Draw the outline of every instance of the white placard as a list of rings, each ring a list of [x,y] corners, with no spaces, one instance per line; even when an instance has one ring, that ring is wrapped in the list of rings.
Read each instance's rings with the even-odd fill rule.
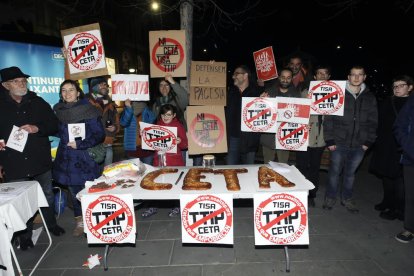
[[[127,100],[138,101],[149,101],[150,97],[149,92],[149,79],[148,75],[119,74],[111,75],[112,83],[112,99],[115,101],[123,101]]]
[[[114,243],[135,243],[135,239],[136,229],[134,212],[133,199],[131,194],[116,195],[102,195],[84,194],[81,198],[84,226],[84,230],[87,235],[88,243],[96,244],[101,243],[109,244]]]
[[[28,136],[29,133],[25,130],[13,125],[13,127],[6,144],[6,147],[16,150],[20,152],[24,152],[23,151],[27,142]]]
[[[69,142],[71,142],[75,141],[75,139],[79,137],[83,140],[85,139],[86,135],[85,123],[77,123],[73,124],[68,124],[68,136]]]
[[[248,132],[254,132],[275,133],[277,129],[276,127],[277,113],[277,98],[264,98],[246,97],[242,97],[241,125],[241,130]]]
[[[345,95],[346,81],[311,81],[308,96],[312,100],[311,109],[311,114],[332,115],[343,116],[344,108]]]
[[[276,149],[280,149],[296,151],[306,151],[309,143],[309,130],[308,125],[295,123],[283,122],[277,122],[277,132],[275,137],[276,139]]]
[[[162,126],[140,122],[142,149],[152,150],[173,153],[177,153],[177,127],[170,127]]]
[[[182,194],[180,197],[182,229],[182,243],[225,244],[234,244],[233,229],[233,196],[230,194],[208,194],[204,195],[196,194]]]
[[[301,192],[277,193],[259,193],[254,195],[254,211],[255,245],[305,245],[309,244],[309,240],[307,202],[307,191]]]
[[[309,122],[311,99],[301,98],[278,97],[277,107],[278,111],[278,116],[277,120],[281,122],[290,122],[304,124],[308,124]]]

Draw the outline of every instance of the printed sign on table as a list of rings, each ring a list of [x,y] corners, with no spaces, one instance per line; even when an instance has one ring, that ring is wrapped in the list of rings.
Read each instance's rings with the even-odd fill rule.
[[[168,152],[173,153],[177,153],[177,127],[169,127],[156,125],[140,122],[141,135],[142,143],[142,149]]]
[[[280,149],[298,151],[306,151],[309,141],[309,132],[308,125],[304,124],[293,123],[285,122],[277,122],[276,145],[276,149]]]
[[[226,105],[226,78],[227,66],[225,62],[223,62],[191,61],[191,70],[190,97],[190,105]]]
[[[281,122],[290,122],[302,124],[308,124],[309,122],[310,110],[311,100],[309,99],[298,98],[278,97],[277,107],[278,111],[278,116],[277,120]]]
[[[181,216],[182,226],[182,243],[188,243],[222,244],[233,244],[233,198],[232,194],[218,194],[210,195],[188,194],[180,194],[180,203],[182,210]]]
[[[305,245],[309,244],[308,218],[307,209],[307,191],[302,192],[278,193],[277,194],[267,193],[258,193],[254,194],[254,213],[255,235],[255,245]]]
[[[186,44],[185,30],[173,30],[171,31],[150,31],[149,34],[150,66],[150,75],[152,78],[159,77],[165,77],[166,74],[170,74],[174,77],[187,77],[186,64]]]
[[[242,97],[241,131],[250,132],[261,132],[268,133],[266,132],[274,133],[277,131],[277,127],[276,123],[277,117],[277,98],[262,98],[246,97]]]
[[[265,81],[277,78],[278,77],[275,59],[274,56],[272,46],[270,46],[255,52],[253,54],[258,79]]]
[[[64,30],[61,30],[66,56],[69,71],[71,79],[82,79],[96,76],[107,75],[108,73],[106,64],[105,55],[99,24],[95,23],[95,24],[86,25]]]
[[[311,81],[308,96],[312,100],[311,109],[311,114],[332,115],[343,116],[344,109],[345,89],[346,85],[346,81]]]
[[[135,243],[135,239],[136,229],[132,194],[106,195],[96,195],[84,194],[81,198],[83,217],[85,227],[84,228],[87,235],[88,243]]]
[[[220,153],[227,152],[226,124],[224,112],[224,106],[189,106],[187,109],[187,122],[189,150],[189,154],[216,153]]]
[[[148,75],[142,75],[116,74],[111,76],[112,82],[112,99],[115,101],[124,101],[128,99],[135,101],[149,101],[150,98],[149,93],[149,84]]]

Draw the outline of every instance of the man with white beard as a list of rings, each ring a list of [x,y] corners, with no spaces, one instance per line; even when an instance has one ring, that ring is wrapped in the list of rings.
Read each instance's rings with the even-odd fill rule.
[[[15,182],[33,180],[38,181],[42,188],[50,207],[41,208],[47,225],[52,234],[58,236],[66,232],[61,227],[57,225],[54,213],[54,195],[52,189],[51,167],[52,169],[51,148],[48,136],[56,134],[58,127],[58,120],[51,108],[49,104],[35,93],[27,90],[27,80],[30,76],[24,73],[17,67],[8,67],[0,70],[0,79],[2,86],[7,90],[0,94],[0,136],[5,142],[0,144],[0,165],[4,170],[4,180],[7,182]],[[22,152],[6,147],[7,140],[12,132],[13,126],[17,126],[19,130],[24,130],[28,132],[28,138]],[[31,238],[32,234],[33,222],[31,218],[27,224],[27,229],[18,235],[21,250],[34,246]]]

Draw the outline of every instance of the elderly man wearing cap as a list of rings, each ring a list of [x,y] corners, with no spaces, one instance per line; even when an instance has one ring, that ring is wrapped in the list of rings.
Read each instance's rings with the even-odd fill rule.
[[[90,93],[88,94],[89,102],[97,108],[101,113],[102,117],[102,121],[105,131],[106,136],[104,142],[106,149],[106,156],[105,160],[103,164],[105,166],[111,164],[113,161],[113,152],[112,145],[115,139],[115,135],[119,132],[120,128],[119,115],[116,108],[116,104],[112,100],[109,95],[109,87],[106,78],[102,77],[97,77],[95,78],[91,78],[89,84],[90,89]]]
[[[35,180],[39,182],[48,201],[49,207],[42,209],[48,228],[54,235],[58,236],[66,232],[61,227],[57,225],[54,213],[54,195],[52,189],[52,184],[51,169],[52,165],[50,144],[48,136],[54,135],[57,131],[58,127],[58,120],[48,103],[31,91],[27,90],[27,80],[30,76],[25,74],[17,67],[11,67],[0,70],[0,78],[2,86],[6,89],[6,92],[0,94],[0,139],[7,140],[12,132],[13,126],[17,126],[20,130],[24,130],[28,132],[28,138],[22,152],[6,147],[4,142],[0,144],[0,164],[3,168],[5,173],[4,178],[6,182],[13,182],[31,180]],[[21,249],[25,250],[29,247],[34,247],[33,243],[31,239],[33,222],[29,220],[27,230],[18,236]]]

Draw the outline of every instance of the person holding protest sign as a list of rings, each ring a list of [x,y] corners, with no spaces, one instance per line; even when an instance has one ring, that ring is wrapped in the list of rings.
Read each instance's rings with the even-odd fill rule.
[[[402,155],[401,162],[403,165],[404,182],[405,190],[405,200],[404,223],[404,231],[395,236],[398,241],[404,243],[408,243],[414,239],[414,187],[413,183],[414,175],[414,125],[413,121],[414,115],[414,97],[410,96],[408,100],[399,113],[394,124],[394,132],[397,142],[401,146],[403,154]],[[405,86],[403,82],[400,86]]]
[[[325,141],[331,154],[325,198],[323,209],[331,210],[336,202],[338,187],[342,185],[341,198],[341,203],[350,213],[358,213],[359,211],[354,202],[353,197],[353,188],[356,170],[362,161],[366,151],[375,142],[378,119],[377,105],[375,96],[368,88],[364,82],[366,78],[365,68],[359,66],[353,66],[349,72],[345,95],[344,112],[343,116],[325,116],[323,125]],[[343,182],[340,184],[340,177],[341,171],[343,176]]]
[[[227,165],[248,164],[254,164],[255,156],[260,140],[260,133],[250,132],[242,132],[240,127],[242,103],[242,97],[259,97],[262,90],[257,85],[253,79],[251,71],[246,65],[241,65],[236,67],[232,77],[234,85],[229,89],[227,97],[227,103],[225,110],[227,133],[228,150],[227,159]]]
[[[0,78],[1,84],[6,90],[0,93],[0,141],[0,162],[1,174],[5,182],[16,182],[34,180],[40,184],[50,207],[42,207],[42,211],[47,227],[53,235],[59,236],[65,233],[64,229],[57,224],[54,212],[54,194],[52,190],[52,181],[51,170],[52,166],[51,149],[49,138],[57,132],[58,128],[58,120],[47,102],[33,92],[28,90],[27,85],[27,80],[30,76],[22,72],[20,68],[13,66],[0,70]],[[32,240],[33,218],[27,222],[27,229],[16,234],[21,249],[26,250],[30,247],[35,247]],[[6,142],[13,131],[13,137],[27,135],[27,141],[18,148],[14,148],[6,147]],[[17,138],[13,141],[17,142]]]
[[[300,98],[300,91],[294,86],[292,82],[293,76],[293,72],[289,68],[285,68],[280,71],[279,76],[276,82],[265,90],[261,95],[261,97],[291,97]],[[270,161],[274,161],[275,153],[277,154],[278,162],[284,163],[288,163],[290,151],[286,150],[276,150],[275,134],[271,133],[265,133],[261,135],[260,142],[262,146],[264,162],[265,165]]]
[[[308,200],[308,205],[315,208],[315,200],[319,185],[319,172],[322,155],[325,148],[325,143],[323,133],[323,115],[310,115],[309,124],[309,143],[306,151],[296,151],[296,165],[303,175],[314,184],[315,188],[309,191]],[[314,80],[321,81],[329,80],[331,75],[330,66],[320,65],[315,67],[314,74]],[[308,89],[302,91],[302,96],[306,98],[307,97]]]
[[[53,166],[53,178],[56,182],[67,186],[71,194],[76,225],[72,235],[76,237],[83,235],[83,222],[81,205],[76,196],[81,190],[85,188],[85,182],[94,180],[101,175],[101,166],[88,154],[88,149],[93,147],[103,142],[105,137],[105,132],[101,120],[100,112],[85,98],[84,94],[77,81],[69,80],[65,80],[60,87],[60,101],[53,108],[60,122],[58,132],[58,136],[60,140],[55,160]]]
[[[109,86],[106,78],[102,77],[98,77],[96,78],[92,78],[89,83],[90,91],[87,95],[89,102],[97,108],[101,112],[102,120],[102,124],[104,125],[106,137],[105,136],[104,144],[106,151],[105,161],[103,162],[103,166],[110,165],[113,161],[113,150],[112,145],[114,141],[116,135],[120,129],[119,116],[116,108],[116,104],[114,103],[109,95]]]
[[[380,217],[384,219],[391,220],[398,219],[403,220],[404,216],[404,186],[402,165],[400,164],[401,154],[401,150],[395,139],[392,129],[396,118],[401,109],[405,104],[414,87],[414,81],[410,76],[402,75],[394,78],[392,83],[393,95],[378,103],[378,137],[374,146],[370,166],[370,171],[380,177],[382,181],[383,190],[384,194],[383,199],[379,204],[375,205],[375,209],[381,212]]]
[[[177,110],[175,106],[170,104],[166,104],[161,106],[159,115],[156,124],[161,126],[172,127],[177,127],[177,153],[163,152],[162,155],[164,160],[160,160],[160,154],[157,150],[154,154],[154,166],[158,167],[173,166],[185,166],[185,161],[181,153],[182,149],[187,149],[188,145],[188,141],[185,129],[181,122],[177,118]],[[149,217],[157,213],[158,209],[157,207],[151,207],[144,210],[142,214],[143,217]],[[180,214],[180,207],[175,207],[170,210],[169,215],[170,217],[174,217]],[[165,164],[161,164],[162,161]]]

